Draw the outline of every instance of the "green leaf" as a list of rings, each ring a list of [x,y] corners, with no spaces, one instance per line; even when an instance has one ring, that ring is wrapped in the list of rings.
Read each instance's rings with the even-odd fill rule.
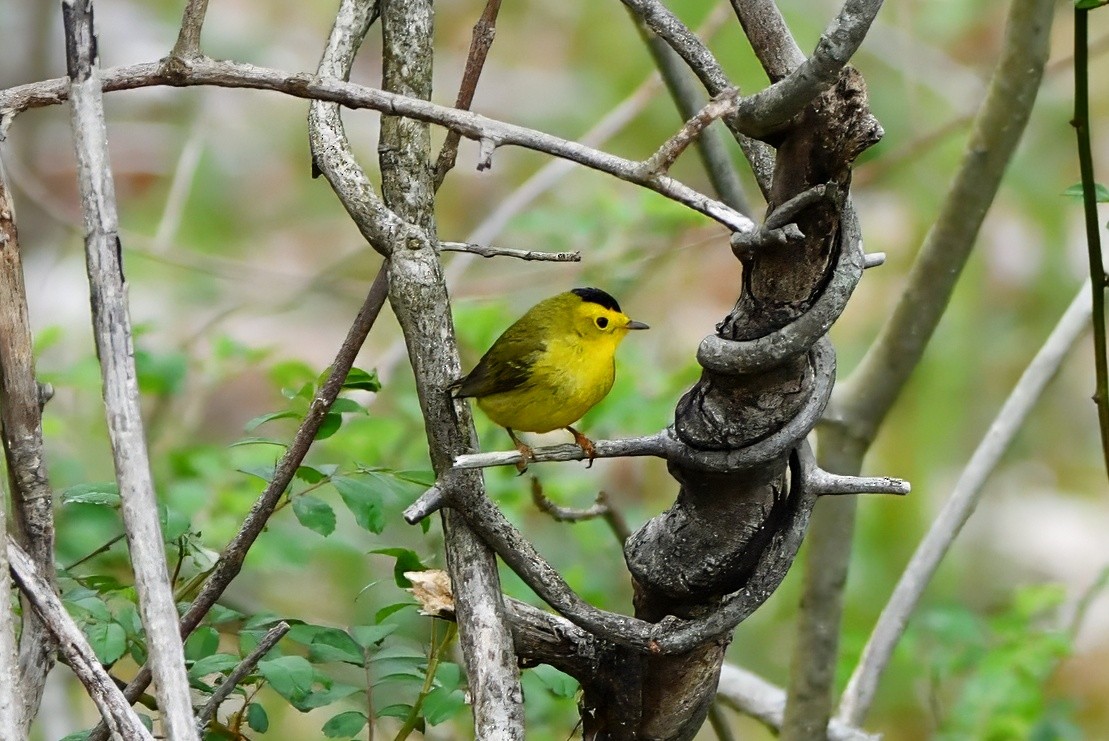
[[[361,646],[365,648],[370,648],[381,645],[384,639],[394,632],[399,626],[395,624],[354,626],[351,630],[354,640]]]
[[[342,415],[338,413],[329,411],[325,416],[315,436],[314,440],[322,440],[332,436],[342,427]]]
[[[185,641],[185,655],[186,659],[194,661],[204,658],[213,654],[218,650],[220,641],[219,633],[214,629],[208,626],[203,626],[196,629]]]
[[[325,537],[331,534],[335,530],[336,522],[336,516],[331,506],[322,500],[302,493],[292,498],[292,506],[294,514],[301,525],[320,534]]]
[[[360,479],[336,476],[332,478],[332,483],[338,491],[344,502],[353,514],[358,525],[375,534],[380,534],[384,527],[384,514],[382,510],[378,493]]]
[[[61,494],[61,501],[66,504],[71,503],[78,503],[117,507],[121,503],[118,485],[114,482],[95,482],[93,483],[82,484],[67,488]]]
[[[408,549],[396,547],[391,547],[368,551],[372,554],[380,554],[394,557],[396,559],[394,567],[394,578],[397,586],[403,589],[411,588],[413,584],[403,575],[406,572],[427,570],[416,553]]]
[[[405,603],[395,603],[391,605],[387,605],[376,612],[374,618],[374,623],[380,623],[385,619],[395,613],[408,607],[416,607],[415,603],[403,602]]]
[[[368,721],[367,717],[361,711],[347,711],[334,716],[325,723],[322,729],[325,736],[329,738],[346,738],[353,737],[360,733]]]
[[[134,352],[136,371],[139,388],[142,393],[161,395],[171,395],[179,393],[183,386],[188,367],[188,359],[185,354],[178,352],[155,354],[140,349]]]
[[[247,475],[259,478],[268,483],[272,480],[275,472],[275,466],[272,464],[266,465],[246,466],[235,470]]]
[[[226,653],[215,653],[194,662],[188,671],[190,679],[199,679],[212,674],[227,672],[236,666],[240,661],[239,657]]]
[[[357,692],[361,691],[365,688],[356,686],[336,683],[328,689],[309,693],[294,705],[303,712],[330,705]]]
[[[330,411],[337,413],[350,413],[369,414],[363,405],[351,399],[341,397],[336,399],[332,405]]]
[[[352,367],[343,384],[343,388],[362,390],[373,392],[378,392],[381,388],[381,384],[376,372],[377,370],[368,372],[358,368]]]
[[[346,632],[335,628],[327,628],[315,634],[309,647],[309,660],[315,662],[337,661],[362,666],[365,658],[362,650],[358,643]]]
[[[1107,0],[1075,0],[1075,8],[1079,10],[1089,10],[1104,6],[1107,4]]]
[[[308,695],[312,690],[315,678],[315,672],[308,660],[300,656],[284,656],[273,659],[260,661],[258,665],[258,670],[276,692],[294,704]]]
[[[465,701],[464,693],[459,689],[451,689],[444,687],[437,687],[425,696],[421,709],[423,715],[428,724],[436,725],[449,719],[455,715],[464,707]]]
[[[547,665],[539,665],[534,671],[541,681],[554,695],[564,698],[572,698],[577,692],[579,688],[578,682],[570,676]]]
[[[1095,200],[1100,203],[1109,203],[1109,187],[1100,183],[1094,183]],[[1084,191],[1082,183],[1077,183],[1063,190],[1063,195],[1081,199],[1083,196]],[[1077,0],[1077,3],[1094,1],[1099,5],[1106,4],[1100,0]]]
[[[251,437],[238,440],[234,442],[230,443],[228,447],[238,447],[254,445],[269,445],[281,447],[286,447],[286,443],[274,439],[259,437]]]
[[[86,634],[90,645],[100,662],[105,665],[111,665],[123,655],[126,649],[126,634],[122,626],[117,623],[110,622],[108,623],[94,623],[86,628]]]
[[[285,410],[274,412],[258,416],[248,421],[244,427],[244,431],[249,433],[253,431],[261,425],[273,420],[287,418],[299,418],[300,414],[291,410]]]
[[[250,703],[246,708],[246,720],[249,727],[253,730],[260,733],[265,733],[269,727],[269,721],[268,716],[263,706],[258,703]]]
[[[309,484],[315,484],[324,480],[328,476],[318,468],[305,465],[299,465],[294,476]]]
[[[401,703],[387,706],[383,708],[379,709],[375,712],[376,717],[393,717],[402,719],[406,719],[409,715],[412,709],[411,705]]]

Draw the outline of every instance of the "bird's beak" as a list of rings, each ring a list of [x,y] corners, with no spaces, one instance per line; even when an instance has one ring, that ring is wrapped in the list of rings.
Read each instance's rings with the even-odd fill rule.
[[[632,320],[626,325],[626,329],[631,330],[645,330],[650,328],[647,324],[637,321]]]

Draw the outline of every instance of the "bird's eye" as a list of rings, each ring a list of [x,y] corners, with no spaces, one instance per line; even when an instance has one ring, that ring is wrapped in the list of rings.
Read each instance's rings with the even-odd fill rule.
[[[609,322],[608,318],[602,316],[595,319],[595,323],[598,328],[604,329],[608,326]]]

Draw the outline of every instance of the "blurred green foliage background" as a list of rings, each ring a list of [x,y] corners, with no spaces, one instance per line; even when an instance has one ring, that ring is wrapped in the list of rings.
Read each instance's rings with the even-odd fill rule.
[[[180,585],[204,570],[235,531],[281,448],[244,438],[289,441],[297,419],[283,416],[245,430],[258,416],[303,408],[299,393],[328,366],[379,264],[323,181],[310,179],[305,102],[255,90],[143,89],[106,96],[113,159],[146,416],[171,558],[181,555]],[[1091,352],[1084,342],[1050,387],[989,485],[984,502],[941,569],[888,672],[868,727],[895,741],[929,738],[1108,738],[1109,599],[1095,591],[1080,626],[1070,627],[1077,604],[1109,562],[1109,509],[1095,423]],[[404,525],[399,513],[420,491],[429,467],[413,385],[398,327],[385,311],[357,363],[381,377],[381,391],[350,390],[341,428],[315,446],[293,493],[312,491],[273,518],[208,631],[192,642],[193,658],[236,653],[275,616],[304,622],[282,645],[259,699],[269,728],[254,739],[316,739],[327,722],[339,738],[366,704],[364,693],[335,694],[328,707],[301,714],[278,695],[304,655],[336,685],[373,688],[375,709],[414,701],[433,628],[410,607],[382,616],[381,609],[410,600],[393,581],[394,558],[372,551],[404,547],[430,567],[442,567],[440,532]],[[1060,4],[1050,66],[1032,120],[943,323],[866,463],[867,472],[910,479],[912,496],[862,500],[845,619],[840,679],[844,682],[897,578],[1003,399],[1076,290],[1086,269],[1080,206],[1061,192],[1079,179],[1071,127],[1070,5]],[[737,297],[739,272],[722,228],[655,195],[577,167],[506,218],[500,210],[547,161],[526,150],[498,149],[491,172],[476,172],[476,147],[466,141],[437,201],[440,239],[478,238],[501,247],[582,251],[580,266],[445,255],[466,368],[512,320],[541,297],[575,286],[596,284],[617,296],[628,313],[653,327],[621,347],[616,388],[581,424],[593,438],[651,433],[667,424],[680,393],[697,377],[694,350]],[[994,0],[888,3],[857,58],[886,137],[859,162],[854,188],[868,252],[886,251],[888,263],[867,273],[834,333],[842,374],[849,374],[896,302],[915,251],[934,219],[998,51],[1006,4]],[[107,483],[112,476],[91,336],[67,109],[58,107],[27,112],[11,127],[2,152],[15,192],[40,377],[57,389],[44,418],[51,482],[60,493],[58,563],[70,566],[123,532]],[[577,140],[630,96],[633,113],[602,147],[626,157],[644,158],[681,123],[620,3],[570,2],[505,5],[473,108],[484,114]],[[630,611],[630,588],[617,540],[602,522],[558,525],[531,506],[529,479],[496,469],[485,476],[490,494],[584,597],[607,609]],[[335,7],[287,0],[219,0],[211,5],[202,43],[208,54],[294,71],[314,70]],[[634,459],[531,467],[548,496],[561,505],[588,506],[603,489],[635,529],[669,504],[677,488],[660,461]],[[133,668],[133,625],[125,548],[120,543],[66,571],[71,605],[126,677]],[[0,88],[65,73],[61,26],[54,4],[0,0]],[[154,60],[173,46],[181,2],[104,0],[96,6],[105,66]],[[787,680],[801,569],[736,633],[729,657],[781,685]],[[480,2],[438,3],[435,101],[452,104]],[[566,739],[575,723],[574,684],[545,669],[525,673],[531,739]],[[1094,162],[1103,182],[1109,171],[1109,9],[1091,14]],[[95,711],[65,669],[56,671],[36,733],[55,739],[92,723]],[[734,20],[727,19],[710,45],[744,91],[765,84]],[[441,668],[441,694],[428,739],[468,738],[456,669]],[[836,3],[784,0],[782,7],[803,49],[812,47]],[[323,650],[320,625],[368,637],[368,673]],[[345,112],[346,127],[367,169],[376,168],[377,113]],[[363,47],[352,79],[380,84],[380,39],[375,29]],[[694,28],[714,10],[709,0],[676,0],[668,5]],[[694,156],[684,157],[674,174],[702,190],[710,189]],[[478,419],[483,449],[506,448],[504,432]],[[505,591],[532,602],[536,599],[507,571]],[[754,722],[734,717],[745,738],[765,737]],[[378,727],[389,738],[404,720],[385,718]],[[346,496],[329,476],[347,477]],[[445,647],[444,667],[460,659]]]

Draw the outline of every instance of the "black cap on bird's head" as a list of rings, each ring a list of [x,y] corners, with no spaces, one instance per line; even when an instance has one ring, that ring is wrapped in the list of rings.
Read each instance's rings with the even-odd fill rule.
[[[607,309],[618,312],[622,312],[616,299],[606,292],[601,289],[590,287],[572,289],[571,293],[577,295],[585,302],[595,303]]]

